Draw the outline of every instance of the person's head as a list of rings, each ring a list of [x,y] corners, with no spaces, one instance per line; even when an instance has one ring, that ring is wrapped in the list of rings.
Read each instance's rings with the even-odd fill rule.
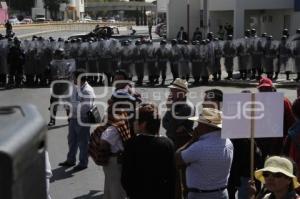
[[[74,72],[74,84],[81,86],[82,85],[87,81],[87,77],[84,75],[86,72],[86,70],[81,68],[80,69],[76,69]]]
[[[300,34],[300,29],[297,29],[296,32],[296,34]]]
[[[212,89],[205,91],[204,101],[202,105],[204,109],[205,108],[212,108],[220,110],[221,108],[221,104],[223,101],[223,92],[221,90],[217,89]]]
[[[250,37],[251,33],[252,32],[248,29],[246,30],[245,31],[245,35],[246,37]]]
[[[222,113],[220,110],[212,108],[203,108],[202,111],[202,113],[198,116],[187,118],[190,120],[197,122],[198,124],[194,131],[197,135],[198,136],[211,132],[217,131],[221,129],[222,127]]]
[[[177,44],[177,40],[176,39],[172,39],[174,40],[171,40],[171,45],[174,46]]]
[[[233,36],[232,35],[228,35],[227,38],[227,40],[231,41],[233,38]]]
[[[198,27],[197,26],[196,31],[199,31],[201,29]]]
[[[293,114],[297,120],[300,120],[300,98],[299,97],[293,102],[292,109]]]
[[[180,31],[184,31],[184,27],[182,25],[180,28]]]
[[[257,170],[254,174],[256,179],[265,184],[266,188],[270,191],[274,193],[278,192],[283,193],[288,192],[295,189],[300,186],[299,182],[297,181],[297,177],[294,175],[295,171],[295,169],[292,161],[289,159],[285,157],[277,156],[271,156],[273,157],[269,157],[265,162],[264,167],[265,168]]]
[[[140,133],[144,133],[154,135],[158,135],[159,133],[160,125],[161,121],[160,116],[158,111],[158,107],[154,104],[152,103],[144,103],[143,105],[142,103],[138,109],[137,120],[137,124],[138,132]]]
[[[188,85],[187,81],[179,78],[178,78],[169,86],[168,86],[170,89],[170,96],[173,102],[185,101],[186,99],[186,95],[189,91],[188,89]]]
[[[289,30],[288,29],[284,29],[282,32],[282,35],[284,35],[288,36],[289,34]]]
[[[267,37],[267,33],[262,33],[261,37],[266,38]]]
[[[114,76],[114,81],[116,89],[120,89],[125,87],[129,82],[129,80],[128,73],[126,71],[122,70],[117,70]],[[119,80],[119,84],[118,82]]]
[[[275,91],[272,80],[266,77],[262,77],[259,82],[259,85],[257,87],[258,91],[261,92],[273,92]]]
[[[222,30],[223,28],[222,24],[221,26],[220,24],[219,29]]]
[[[256,30],[254,27],[252,30],[251,28],[251,35],[254,36],[255,36],[257,31]]]
[[[59,60],[64,58],[65,54],[65,52],[63,48],[59,48],[57,49],[56,49],[54,53],[54,57],[55,59],[59,59]]]
[[[160,46],[165,46],[167,43],[167,41],[165,40],[161,40],[160,42]]]
[[[282,43],[283,42],[286,42],[287,40],[287,36],[285,35],[284,34],[281,38]]]

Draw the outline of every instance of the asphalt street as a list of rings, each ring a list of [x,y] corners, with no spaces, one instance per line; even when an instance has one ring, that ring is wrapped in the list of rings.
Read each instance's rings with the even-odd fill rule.
[[[66,169],[58,166],[58,163],[63,161],[66,159],[67,149],[67,143],[68,123],[66,119],[56,121],[56,126],[48,130],[47,134],[48,138],[48,149],[53,172],[53,176],[51,180],[50,192],[53,199],[100,199],[103,191],[104,183],[104,175],[101,167],[95,165],[92,160],[90,160],[88,169],[75,173],[70,169]],[[49,113],[48,109],[49,105],[50,92],[50,88],[37,88],[33,89],[25,88],[20,89],[0,90],[0,106],[29,104],[34,104],[38,109],[46,124],[49,120]],[[205,90],[213,88],[221,89],[225,93],[238,93],[245,89],[255,92],[257,90],[252,86],[248,88],[245,83],[242,87],[232,87],[228,86],[224,87],[205,86],[190,88],[189,100],[195,105],[200,103],[203,99],[203,95]],[[163,108],[164,108],[163,104],[166,100],[168,93],[168,87],[143,88],[137,88],[137,91],[142,94],[143,101],[153,101],[162,107],[162,116],[164,113]],[[108,88],[98,87],[94,89],[99,96],[97,102],[105,104],[111,95],[113,88],[109,87]],[[294,86],[288,89],[278,89],[278,92],[283,92],[286,97],[293,101],[296,97],[296,90]],[[55,38],[62,37],[66,38],[67,37],[74,34],[74,32],[54,32],[56,33],[43,34],[43,36],[47,37],[51,36]],[[31,30],[26,30],[17,34],[24,34],[35,33],[40,30],[33,29]],[[65,116],[65,112],[62,108],[57,115],[61,116]],[[163,136],[165,134],[165,130],[161,128],[160,132]],[[102,115],[105,107],[99,106]]]
[[[56,126],[47,132],[48,140],[48,149],[53,172],[53,176],[51,180],[51,185],[50,190],[53,199],[100,199],[101,197],[104,185],[104,175],[101,167],[95,165],[92,160],[90,160],[88,169],[75,173],[70,169],[66,169],[58,166],[58,163],[66,159],[67,147],[67,135],[68,131],[67,120],[58,120]],[[46,88],[29,89],[25,88],[21,89],[4,90],[0,91],[1,106],[27,104],[34,104],[38,109],[46,124],[49,120],[49,110],[48,112],[50,90]],[[195,87],[190,89],[189,100],[195,105],[203,100],[203,92],[208,89],[215,88],[219,88],[225,93],[239,93],[243,89],[248,89],[254,92],[257,90],[253,87],[249,88],[219,87],[212,87],[205,86],[201,87]],[[168,88],[157,88],[137,88],[137,91],[141,93],[144,101],[152,101],[160,105],[166,100],[166,96],[168,93]],[[94,89],[99,97],[96,102],[106,103],[112,92],[112,88],[110,87],[106,90],[102,87],[98,87]],[[279,92],[283,92],[290,100],[294,100],[296,97],[296,89],[278,89]],[[63,116],[65,115],[65,111],[61,109],[58,115]],[[161,128],[160,132],[163,136],[165,134],[165,130]],[[100,106],[101,112],[103,115],[103,107]],[[161,114],[163,115],[164,110]]]

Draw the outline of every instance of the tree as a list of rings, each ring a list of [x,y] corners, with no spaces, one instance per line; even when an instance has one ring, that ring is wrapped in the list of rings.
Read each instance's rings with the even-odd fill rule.
[[[31,12],[31,8],[34,7],[35,0],[25,0],[27,1],[21,0],[9,0],[8,3],[8,7],[9,5],[10,9],[22,11],[20,12],[24,12],[29,15]]]
[[[43,0],[44,4],[44,8],[47,10],[49,10],[51,18],[53,19],[57,19],[57,15],[59,11],[60,4],[63,3],[69,3],[69,0]]]

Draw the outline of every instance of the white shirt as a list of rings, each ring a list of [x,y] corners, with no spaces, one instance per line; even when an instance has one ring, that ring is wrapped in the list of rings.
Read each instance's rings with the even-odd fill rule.
[[[72,109],[72,118],[77,118],[80,116],[81,118],[85,118],[87,117],[87,113],[92,107],[94,103],[95,95],[94,90],[86,81],[79,89],[79,87],[75,85],[73,86],[73,90],[71,98]],[[80,107],[80,111],[79,109]]]
[[[109,126],[103,133],[102,132],[101,139],[107,141],[111,146],[111,151],[112,153],[116,153],[124,150],[124,148],[122,140],[120,134],[114,126]]]
[[[211,132],[200,137],[200,139],[185,150],[181,152],[181,156],[184,162],[188,165],[186,170],[186,174],[187,186],[190,188],[196,188],[202,190],[212,190],[225,187],[227,184],[230,172],[233,156],[233,145],[229,139],[221,139],[221,131],[214,131],[216,132]]]

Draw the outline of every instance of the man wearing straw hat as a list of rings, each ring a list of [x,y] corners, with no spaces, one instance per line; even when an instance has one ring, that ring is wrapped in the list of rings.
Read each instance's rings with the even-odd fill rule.
[[[188,199],[197,199],[201,198],[210,199],[228,199],[227,185],[233,157],[233,146],[230,140],[221,138],[222,119],[221,116],[222,112],[217,109],[211,108],[203,108],[202,114],[198,117],[188,118],[192,121],[197,121],[198,125],[193,132],[193,139],[176,152],[176,160],[178,166],[187,166],[186,171],[186,181],[188,189]]]
[[[189,91],[188,89],[188,85],[187,81],[179,78],[177,78],[169,87],[170,89],[170,93],[168,98],[167,105],[168,110],[163,118],[163,126],[166,130],[166,135],[174,142],[176,149],[183,145],[191,138],[190,134],[192,131],[193,126],[193,122],[188,120],[188,118],[194,116],[194,107],[187,102],[187,96],[186,96]]]

